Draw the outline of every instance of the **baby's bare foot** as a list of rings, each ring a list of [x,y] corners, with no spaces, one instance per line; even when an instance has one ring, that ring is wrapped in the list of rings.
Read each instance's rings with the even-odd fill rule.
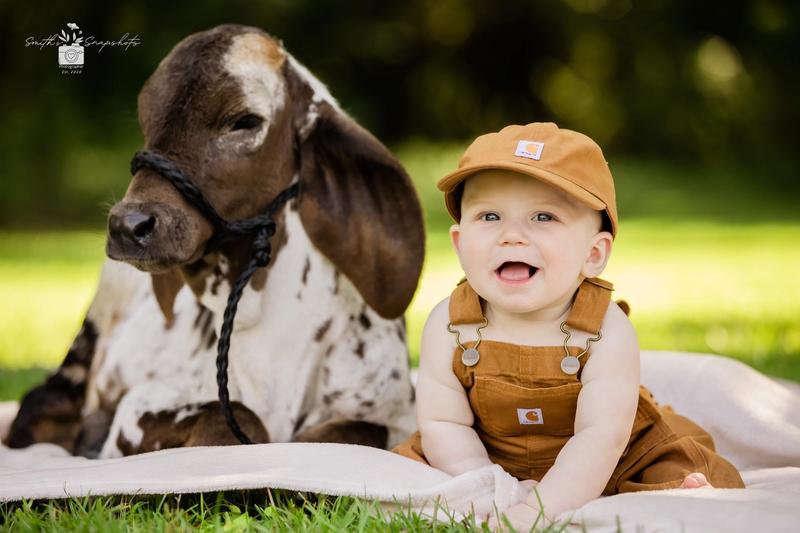
[[[708,481],[704,474],[697,472],[687,475],[682,484],[680,488],[688,488],[688,489],[705,487],[714,488]]]

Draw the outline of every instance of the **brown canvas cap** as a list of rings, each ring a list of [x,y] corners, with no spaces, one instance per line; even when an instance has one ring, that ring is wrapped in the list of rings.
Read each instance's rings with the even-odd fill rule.
[[[605,212],[611,224],[611,233],[617,235],[617,215],[614,182],[607,163],[599,146],[590,137],[574,131],[560,128],[554,123],[532,123],[527,125],[513,125],[505,127],[501,131],[480,136],[469,146],[460,159],[457,170],[445,176],[437,183],[437,187],[445,193],[445,201],[448,211],[456,221],[460,221],[460,204],[459,185],[474,173],[488,169],[501,169],[519,172],[541,180],[562,190],[593,209]]]

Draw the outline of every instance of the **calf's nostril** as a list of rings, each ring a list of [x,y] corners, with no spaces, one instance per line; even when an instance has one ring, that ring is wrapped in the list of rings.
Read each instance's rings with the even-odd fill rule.
[[[118,215],[112,215],[109,219],[109,231],[111,238],[121,244],[125,242],[134,243],[141,246],[147,238],[151,236],[155,228],[156,221],[155,216],[136,212]]]
[[[132,225],[132,234],[137,241],[141,241],[151,235],[155,226],[155,217],[151,216],[142,216],[142,220],[133,220],[129,223]]]

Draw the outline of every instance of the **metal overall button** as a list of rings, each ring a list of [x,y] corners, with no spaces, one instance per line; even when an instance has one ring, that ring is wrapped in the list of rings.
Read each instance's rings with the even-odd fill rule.
[[[602,335],[600,331],[597,332],[596,336],[587,339],[585,347],[582,352],[577,355],[571,355],[568,348],[567,344],[571,336],[571,332],[567,330],[567,325],[566,321],[563,321],[560,326],[561,331],[566,335],[563,344],[565,355],[560,364],[562,371],[569,375],[574,375],[580,370],[580,358],[588,352],[590,343],[595,342],[601,339]]]
[[[488,324],[488,319],[484,316],[482,319],[482,324],[476,328],[476,333],[478,338],[474,346],[466,349],[460,340],[460,332],[457,330],[452,328],[452,323],[448,323],[447,328],[449,332],[455,334],[457,344],[462,350],[462,355],[461,360],[464,365],[468,367],[476,366],[480,359],[480,355],[478,348],[482,340],[481,333],[481,329],[485,328]]]

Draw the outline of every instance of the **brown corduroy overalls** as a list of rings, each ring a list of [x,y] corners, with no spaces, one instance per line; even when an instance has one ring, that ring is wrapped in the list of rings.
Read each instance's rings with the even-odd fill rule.
[[[560,450],[573,434],[578,395],[581,389],[580,375],[591,352],[580,357],[580,368],[576,374],[566,374],[560,366],[565,355],[564,346],[526,346],[485,339],[479,345],[480,357],[475,366],[466,366],[462,361],[462,348],[456,347],[452,364],[454,373],[464,387],[475,418],[474,428],[486,448],[490,459],[520,480],[532,479],[539,481],[552,466]],[[711,436],[692,421],[675,413],[670,406],[659,406],[646,388],[640,385],[639,402],[629,442],[603,491],[604,495],[626,492],[678,488],[689,473],[700,472],[717,488],[743,488],[744,484],[736,468],[717,453]],[[599,331],[611,298],[612,284],[594,277],[584,281],[578,288],[566,326],[595,334]],[[480,324],[484,317],[481,299],[465,280],[452,293],[449,304],[450,324]],[[420,434],[416,433],[392,451],[427,464],[422,450]],[[579,347],[569,346],[570,355],[577,356],[583,349]],[[464,342],[464,348],[474,347],[477,341]]]

